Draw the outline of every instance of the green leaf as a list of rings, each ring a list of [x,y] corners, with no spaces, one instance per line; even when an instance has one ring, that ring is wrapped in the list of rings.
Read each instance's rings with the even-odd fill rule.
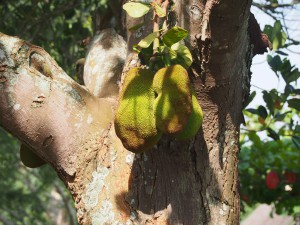
[[[256,132],[250,131],[248,135],[250,140],[252,141],[254,146],[258,148],[262,148],[261,147],[262,142],[261,144],[261,138],[258,136]]]
[[[271,41],[273,46],[273,50],[275,51],[280,48],[284,46],[286,39],[287,41],[287,36],[285,32],[282,31],[282,26],[280,21],[278,20],[274,23],[273,27],[269,25],[266,25],[264,29],[264,33],[266,33]]]
[[[137,2],[128,2],[130,3],[126,3],[123,5],[123,9],[128,13],[128,15],[134,18],[138,18],[143,16],[148,13],[151,8],[152,7],[148,4],[145,4]]]
[[[272,45],[273,43],[273,49],[276,51],[278,48],[283,47],[284,44],[287,38],[287,35],[282,30],[282,26],[280,21],[278,20],[274,23],[273,32],[273,40]]]
[[[146,65],[150,65],[150,60],[153,55],[153,43],[147,48],[140,48],[139,57],[141,59],[142,63]]]
[[[176,61],[180,64],[187,68],[188,67],[190,67],[193,61],[191,53],[188,48],[184,45],[179,43],[176,43],[172,45],[171,48],[172,51],[170,52],[171,58],[171,60]]]
[[[174,26],[164,34],[162,38],[164,43],[168,46],[170,47],[174,44],[182,40],[188,36],[188,31],[180,27],[176,26]]]
[[[141,51],[141,49],[138,45],[134,44],[133,46],[133,50],[138,53],[142,52]]]
[[[140,23],[133,26],[128,29],[130,31],[134,31],[142,27],[145,23],[143,22],[144,23]]]
[[[246,111],[251,113],[254,114],[258,114],[257,109],[249,108],[247,109],[246,110]]]
[[[300,150],[300,137],[298,136],[292,136],[292,141],[296,147]]]
[[[141,48],[148,48],[150,46],[157,36],[158,32],[154,32],[150,34],[140,41],[137,45]]]
[[[277,49],[276,53],[284,56],[288,56],[288,54],[282,51],[278,50]]]
[[[248,106],[252,101],[256,95],[256,93],[257,92],[253,91],[245,102],[244,104],[244,108]]]
[[[273,38],[273,27],[269,25],[265,25],[263,32],[264,33],[268,35],[266,36],[268,36],[270,41],[272,42]]]
[[[265,107],[261,105],[260,105],[257,110],[259,116],[263,118],[264,119],[266,119],[268,115],[268,113]]]
[[[292,99],[290,99],[286,102],[288,102],[288,106],[297,110],[300,111],[300,99],[294,98]]]
[[[296,81],[297,81],[300,76],[300,73],[298,69],[295,69],[292,71],[291,72],[286,79],[286,83],[290,83]]]
[[[282,114],[278,113],[275,115],[275,120],[278,121],[283,121],[287,114],[292,112],[290,111],[286,112]]]
[[[272,138],[272,139],[276,141],[279,140],[280,140],[280,136],[272,129],[271,128],[267,128],[268,134],[268,136]]]
[[[276,73],[279,69],[280,66],[282,62],[281,63],[281,58],[277,55],[274,57],[270,56],[272,55],[267,55],[267,61],[272,70]]]
[[[270,111],[271,115],[275,114],[274,113],[274,101],[271,94],[269,92],[265,91],[263,91],[263,98],[266,103],[267,107]]]
[[[291,95],[290,94],[294,92],[294,87],[291,85],[287,84],[285,87],[284,94],[287,96]]]
[[[154,5],[154,10],[159,17],[165,17],[166,15],[164,11],[156,2],[152,2],[153,7]]]

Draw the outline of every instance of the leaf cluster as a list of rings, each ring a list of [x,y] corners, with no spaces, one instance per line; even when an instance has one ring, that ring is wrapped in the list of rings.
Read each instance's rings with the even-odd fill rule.
[[[53,215],[51,215],[51,210],[54,214],[53,208],[60,209],[66,207],[62,204],[54,206],[51,205],[52,197],[50,193],[54,190],[56,185],[63,187],[63,185],[53,170],[49,165],[34,170],[26,167],[20,162],[19,153],[20,144],[16,139],[2,129],[0,129],[0,180],[1,178],[0,187],[1,194],[0,197],[0,215],[8,221],[12,221],[12,224],[21,225],[41,224],[50,225],[54,224]],[[70,196],[64,193],[69,200]]]
[[[188,48],[183,44],[183,40],[188,36],[188,31],[180,27],[175,26],[168,30],[165,23],[160,30],[156,30],[149,34],[144,38],[137,44],[132,47],[140,56],[143,60],[144,63],[152,69],[156,71],[161,68],[172,65],[179,64],[186,68],[188,68],[193,63],[192,56]],[[127,12],[130,17],[138,18],[144,16],[151,11],[155,12],[158,17],[162,18],[166,17],[166,14],[162,8],[156,2],[152,1],[151,3],[131,2],[127,3],[123,5],[123,9]],[[144,25],[142,24],[138,24],[129,30],[133,31]]]

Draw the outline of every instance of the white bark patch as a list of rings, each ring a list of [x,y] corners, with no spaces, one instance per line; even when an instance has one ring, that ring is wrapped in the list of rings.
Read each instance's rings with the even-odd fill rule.
[[[229,208],[230,207],[226,204],[224,202],[222,206],[224,211],[227,211]]]
[[[219,211],[220,215],[222,215],[223,216],[228,214],[228,212],[229,206],[227,204],[223,203],[222,205],[222,209],[221,207]]]
[[[100,211],[97,212],[93,214],[92,219],[92,225],[102,225],[107,224],[118,225],[122,224],[117,221],[115,221],[115,215],[113,211],[113,207],[112,203],[108,200],[104,200],[106,201],[103,201],[101,206]]]
[[[86,189],[86,193],[83,197],[83,201],[85,205],[85,208],[89,211],[98,205],[98,198],[99,194],[102,190],[105,185],[105,183],[104,181],[106,177],[109,173],[109,170],[105,167],[100,168],[98,167],[96,171],[93,172],[92,177],[93,177],[92,182],[88,184]]]
[[[15,104],[13,107],[14,110],[16,111],[20,109],[20,104]]]
[[[39,88],[42,91],[46,93],[46,96],[49,96],[51,88],[51,84],[50,80],[41,79],[37,78],[36,80],[35,78],[35,86]]]
[[[126,163],[130,165],[132,165],[134,157],[134,154],[133,153],[129,153],[126,157]]]
[[[79,92],[76,92],[78,91],[71,86],[71,85],[64,82],[53,82],[53,86],[55,86],[52,88],[58,88],[64,92],[69,94],[71,97],[71,98],[74,102],[75,103],[80,103],[82,102],[82,98]]]
[[[5,53],[1,48],[0,51],[0,62],[5,59],[6,55],[5,57]]]
[[[133,212],[131,212],[130,219],[133,221],[137,219],[137,217],[135,213]]]
[[[112,144],[110,144],[111,148],[110,146],[110,160],[112,164],[116,159],[117,157],[117,150],[116,152],[115,148],[112,147]]]
[[[220,208],[219,213],[219,214],[223,216],[225,213],[222,208],[221,210]]]
[[[7,94],[7,99],[9,107],[13,107],[16,103],[16,97],[13,91],[15,90],[10,90],[14,88],[9,88]]]
[[[93,118],[91,114],[89,114],[87,119],[87,123],[90,124],[93,122]]]
[[[135,65],[137,63],[137,59],[136,61],[135,59],[131,61],[130,64],[131,65]]]
[[[15,65],[13,60],[9,57],[6,56],[10,56],[13,52],[14,47],[20,39],[14,37],[3,35],[1,35],[0,38],[0,46],[2,46],[0,50],[1,50],[2,54],[0,54],[5,56],[1,58],[0,59],[0,63],[4,64],[10,67],[14,67]]]
[[[193,20],[201,20],[202,16],[200,8],[199,9],[196,5],[188,6],[190,5],[186,6],[186,10],[187,12]]]
[[[144,29],[144,26],[142,26],[142,27],[136,30],[135,35],[136,38],[140,38],[141,37],[143,33],[142,33]]]

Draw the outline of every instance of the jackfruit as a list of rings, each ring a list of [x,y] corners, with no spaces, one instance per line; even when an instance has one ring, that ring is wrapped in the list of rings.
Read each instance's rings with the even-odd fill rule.
[[[20,158],[23,164],[27,167],[32,168],[36,168],[41,166],[45,164],[46,164],[46,162],[34,153],[27,145],[21,144],[20,151]]]
[[[201,107],[199,104],[195,94],[193,90],[192,95],[192,103],[193,109],[191,114],[187,123],[181,131],[177,134],[174,136],[179,140],[186,140],[191,138],[195,136],[199,129],[202,123],[203,119],[203,115]]]
[[[192,96],[188,74],[186,70],[180,65],[175,65],[163,68],[158,71],[155,75],[153,81],[153,88],[157,96],[154,102],[154,108],[157,128],[165,133],[170,134],[174,134],[182,130],[186,124],[192,112]]]
[[[125,148],[133,152],[138,153],[143,152],[157,143],[163,133],[157,130],[156,125],[153,106],[155,98],[155,94],[152,85],[154,74],[150,69],[132,68],[126,75],[121,93],[120,94],[119,104],[116,111],[114,123],[117,136],[120,138]]]

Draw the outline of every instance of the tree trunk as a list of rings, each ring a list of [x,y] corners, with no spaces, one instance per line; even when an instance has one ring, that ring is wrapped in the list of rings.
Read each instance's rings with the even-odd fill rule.
[[[213,0],[203,1],[183,0],[175,2],[174,10],[169,16],[169,24],[177,24],[191,32],[186,44],[192,52],[194,59],[190,75],[195,87],[198,100],[202,108],[204,116],[202,127],[196,136],[189,141],[181,142],[166,136],[149,152],[135,155],[124,148],[115,133],[113,125],[113,116],[118,97],[96,98],[87,89],[70,79],[47,53],[41,49],[17,38],[0,34],[0,124],[33,150],[41,158],[52,165],[71,193],[74,198],[79,224],[117,224],[239,224],[239,214],[240,206],[238,188],[238,177],[239,127],[242,120],[242,105],[249,88],[249,70],[251,62],[251,51],[248,32],[248,19],[251,1],[219,1]],[[141,28],[139,35],[127,33],[128,50],[144,36],[149,33],[152,26],[148,23]],[[129,54],[124,71],[137,62],[134,54]],[[137,22],[127,18],[125,26],[129,27]],[[93,68],[97,65],[85,65]]]

